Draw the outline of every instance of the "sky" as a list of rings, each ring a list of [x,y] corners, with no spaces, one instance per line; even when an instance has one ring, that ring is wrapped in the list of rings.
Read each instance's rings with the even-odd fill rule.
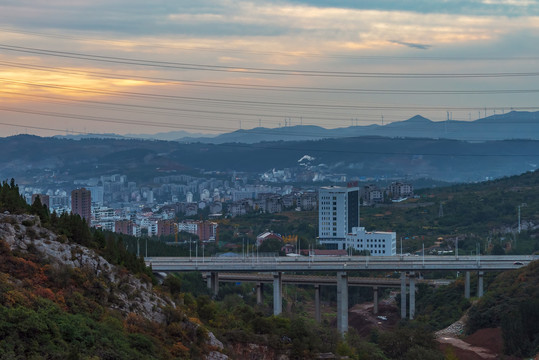
[[[43,136],[86,133],[146,134],[181,130],[193,133],[220,133],[259,127],[269,128],[299,125],[315,125],[329,128],[374,124],[381,125],[404,120],[418,114],[435,121],[451,119],[468,121],[513,110],[539,111],[539,0],[483,0],[475,1],[415,0],[329,1],[319,0],[259,1],[207,0],[189,1],[167,0],[1,0],[0,7],[0,137],[29,133]]]

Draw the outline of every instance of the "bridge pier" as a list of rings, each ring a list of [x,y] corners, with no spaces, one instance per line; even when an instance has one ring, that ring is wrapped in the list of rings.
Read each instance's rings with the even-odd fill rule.
[[[411,321],[414,318],[415,312],[415,273],[411,271],[409,277],[410,287],[409,312],[409,317]]]
[[[470,273],[471,272],[467,271],[465,273],[465,298],[468,299],[470,298]]]
[[[373,314],[378,314],[378,287],[376,286],[374,287],[373,288]]]
[[[315,318],[316,322],[320,323],[321,322],[321,318],[320,299],[320,286],[319,284],[315,284]]]
[[[348,330],[348,279],[347,272],[338,272],[337,275],[337,329],[343,336]]]
[[[208,284],[211,292],[213,296],[216,296],[218,294],[219,290],[219,276],[218,272],[211,272],[209,277],[208,275],[209,282]]]
[[[478,297],[482,297],[483,295],[483,271],[479,271],[478,274],[478,284],[477,295]]]
[[[277,273],[273,273],[273,303],[274,315],[276,316],[282,313],[282,272],[275,272]]]
[[[262,305],[263,303],[263,292],[264,284],[261,282],[257,282],[256,285],[256,297],[257,305]]]
[[[401,319],[405,319],[406,317],[407,312],[406,303],[407,294],[406,283],[406,274],[403,270],[403,272],[401,272]]]

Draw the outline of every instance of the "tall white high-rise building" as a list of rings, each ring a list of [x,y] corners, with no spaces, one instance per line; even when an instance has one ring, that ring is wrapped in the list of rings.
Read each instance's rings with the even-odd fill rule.
[[[359,187],[341,187],[332,186],[319,188],[319,241],[329,249],[352,249],[360,251],[364,251],[373,256],[389,256],[396,255],[396,232],[379,232],[375,231],[371,232],[366,231],[364,227],[360,227],[360,220]]]
[[[352,232],[352,228],[359,226],[359,187],[347,187],[330,186],[319,188],[319,240],[321,244],[325,244],[327,248],[334,249],[345,249],[345,243],[346,235]]]

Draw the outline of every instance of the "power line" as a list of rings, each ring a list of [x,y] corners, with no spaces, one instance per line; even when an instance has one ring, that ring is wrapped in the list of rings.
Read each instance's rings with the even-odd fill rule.
[[[66,74],[74,74],[102,78],[149,80],[170,84],[180,84],[184,85],[217,88],[231,88],[249,90],[282,91],[316,93],[349,93],[389,95],[402,94],[440,95],[441,94],[511,94],[538,93],[539,89],[496,89],[454,90],[443,90],[425,89],[421,90],[411,89],[368,89],[346,88],[308,87],[269,85],[264,85],[237,83],[218,82],[182,79],[175,79],[143,76],[137,75],[119,75],[115,74],[90,71],[78,71],[58,69],[53,67],[32,65],[1,61],[0,64],[13,67]]]
[[[70,114],[55,112],[51,112],[39,110],[21,109],[0,106],[0,111],[4,111],[42,116],[89,121],[127,125],[136,125],[150,127],[164,127],[176,129],[187,129],[209,131],[231,131],[231,129],[223,127],[211,126],[190,125],[164,122],[153,122],[133,120],[105,117],[92,116],[76,114]],[[304,131],[300,134],[294,133],[285,133],[287,132],[276,134],[275,132],[270,130],[255,129],[249,131],[253,134],[261,134],[266,135],[281,136],[321,138],[335,138],[330,134],[326,135],[314,134],[310,134]],[[15,124],[1,123],[5,125],[19,126]],[[406,140],[408,138],[392,138],[395,139],[402,139]],[[58,129],[49,129],[53,131]],[[466,139],[470,141],[474,139]],[[38,128],[41,129],[48,129],[46,128]]]
[[[101,105],[113,107],[132,108],[138,113],[142,110],[149,109],[144,113],[157,114],[164,114],[161,112],[151,111],[156,110],[202,114],[224,115],[228,115],[252,117],[259,117],[281,119],[287,115],[285,114],[277,115],[273,114],[251,113],[239,112],[221,111],[223,110],[216,111],[197,109],[178,108],[158,106],[120,103],[77,99],[69,99],[56,97],[52,96],[32,94],[0,90],[0,93],[11,94],[24,97],[48,99],[49,100],[57,100],[57,103],[80,103],[94,105]],[[338,117],[334,116],[330,118],[326,117],[313,116],[309,116],[309,120],[347,120],[347,117]],[[362,119],[361,122],[369,122],[372,120]]]
[[[123,119],[117,118],[103,117],[75,114],[68,114],[57,112],[51,112],[38,110],[22,109],[0,106],[0,110],[18,113],[37,115],[60,118],[83,120],[108,123],[112,123],[128,125],[137,125],[151,127],[164,127],[181,129],[212,130],[229,131],[230,129],[221,127],[221,128],[213,126],[190,125],[159,122],[153,122]]]
[[[351,55],[339,54],[329,55],[318,52],[306,51],[297,52],[271,51],[267,50],[261,51],[253,50],[237,49],[213,46],[212,47],[202,46],[179,46],[175,44],[154,43],[142,45],[136,42],[125,40],[115,40],[85,37],[54,33],[43,33],[17,29],[7,28],[0,28],[0,32],[4,32],[56,39],[62,39],[89,42],[101,42],[124,45],[127,43],[135,47],[150,48],[174,49],[186,51],[223,52],[262,55],[277,55],[290,57],[327,58],[345,59],[366,60],[388,60],[411,61],[516,61],[520,61],[539,60],[538,56],[406,56],[384,55]]]
[[[0,93],[9,94],[25,97],[52,100],[56,103],[64,104],[79,103],[98,108],[126,111],[126,108],[135,113],[140,114],[140,113],[155,114],[170,116],[178,116],[170,112],[194,114],[198,115],[203,114],[222,116],[232,115],[246,117],[261,117],[275,119],[282,119],[286,115],[278,115],[257,113],[233,112],[219,110],[211,111],[213,110],[192,109],[169,107],[136,104],[120,103],[101,101],[63,98],[52,96],[32,94],[0,90]],[[344,116],[340,117],[335,116],[331,117],[309,116],[309,120],[341,121],[345,121],[349,119]],[[304,133],[302,134],[294,134],[294,136],[321,137],[328,137],[312,133]],[[425,128],[424,126],[408,126],[407,130],[419,130]],[[362,119],[356,119],[355,121],[370,123],[372,119],[362,117]],[[510,121],[511,125],[521,123],[516,121]],[[209,119],[216,120],[215,116],[205,118]],[[251,120],[251,122],[256,124],[257,120]],[[228,120],[235,123],[235,119]],[[47,102],[52,104],[52,101]]]
[[[83,92],[96,94],[100,94],[138,98],[144,98],[166,100],[186,100],[204,102],[209,102],[223,104],[236,104],[254,106],[267,106],[273,109],[276,106],[286,107],[307,108],[347,109],[354,110],[445,110],[449,109],[454,110],[470,111],[483,110],[485,107],[462,107],[440,106],[423,106],[385,105],[381,106],[373,105],[357,105],[335,104],[305,103],[290,103],[265,101],[243,100],[203,97],[184,96],[146,93],[140,92],[116,91],[93,89],[87,89],[78,87],[49,84],[37,83],[0,78],[0,81],[7,83],[21,84],[39,87],[59,89]],[[525,110],[532,110],[538,107],[512,107],[512,109]],[[490,107],[485,108],[490,110],[494,108]],[[496,110],[501,106],[495,106]]]
[[[539,72],[510,72],[488,73],[422,73],[358,72],[290,69],[264,68],[253,67],[214,65],[191,63],[169,62],[141,59],[94,55],[74,52],[58,51],[27,47],[16,46],[5,44],[0,44],[0,49],[11,51],[66,58],[112,63],[164,68],[203,71],[245,73],[271,75],[304,76],[314,77],[359,78],[490,78],[513,77],[530,77],[539,76]]]
[[[29,129],[43,130],[47,131],[64,132],[65,130],[66,129],[61,129],[46,127],[33,126],[29,125],[14,124],[10,123],[0,122],[0,125],[10,126],[15,127]],[[74,130],[70,130],[70,132],[80,134],[90,134],[86,132],[82,132]]]

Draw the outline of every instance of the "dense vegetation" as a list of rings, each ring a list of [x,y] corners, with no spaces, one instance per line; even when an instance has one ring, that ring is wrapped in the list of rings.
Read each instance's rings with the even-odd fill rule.
[[[276,353],[288,353],[291,359],[314,359],[318,353],[331,352],[354,359],[369,360],[404,359],[443,359],[442,353],[438,350],[430,327],[417,323],[402,322],[394,332],[373,332],[369,338],[362,338],[352,329],[343,340],[331,323],[334,318],[326,318],[319,324],[314,321],[311,314],[307,314],[302,305],[313,297],[304,289],[295,286],[283,300],[283,307],[290,307],[292,313],[287,316],[270,316],[271,310],[268,305],[255,305],[256,297],[250,284],[221,286],[218,297],[221,301],[211,301],[207,294],[207,289],[200,287],[200,283],[192,280],[201,275],[193,274],[182,274],[175,276],[170,276],[164,281],[177,283],[178,293],[188,290],[188,294],[183,295],[185,304],[195,303],[201,318],[219,338],[228,343],[248,343],[263,344]],[[264,304],[271,304],[271,296],[267,296]],[[198,295],[195,300],[191,297],[191,293]],[[297,298],[299,302],[294,302],[292,298]]]
[[[442,286],[438,288],[433,288],[424,284],[419,284],[416,301],[416,320],[429,325],[431,329],[443,329],[459,319],[462,315],[470,306],[470,301],[464,297],[464,283],[462,279],[446,286]]]
[[[501,273],[488,288],[488,292],[470,310],[469,314],[468,329],[470,333],[482,328],[502,327],[504,342],[504,351],[508,354],[524,357],[539,353],[539,260],[521,269]]]
[[[442,248],[455,250],[455,239],[459,239],[459,254],[475,254],[478,243],[482,254],[492,253],[495,249],[500,254],[530,254],[539,250],[538,228],[533,229],[533,224],[539,224],[539,171],[482,183],[459,185],[444,188],[424,189],[418,191],[419,198],[402,203],[361,208],[361,223],[369,229],[396,231],[398,238],[403,238],[403,253],[418,251],[424,243],[426,248],[430,247],[442,236]],[[518,210],[520,206],[522,231],[518,234]],[[397,248],[400,252],[400,242]]]
[[[206,336],[195,328],[191,329],[185,327],[180,321],[184,318],[173,314],[178,310],[169,310],[169,325],[163,326],[132,313],[125,317],[117,311],[111,310],[106,299],[114,299],[114,290],[106,286],[102,279],[88,270],[66,266],[52,265],[38,253],[33,252],[31,248],[29,252],[13,252],[4,240],[0,241],[0,358],[7,359],[171,359],[190,355],[190,349],[196,353],[202,351]]]

